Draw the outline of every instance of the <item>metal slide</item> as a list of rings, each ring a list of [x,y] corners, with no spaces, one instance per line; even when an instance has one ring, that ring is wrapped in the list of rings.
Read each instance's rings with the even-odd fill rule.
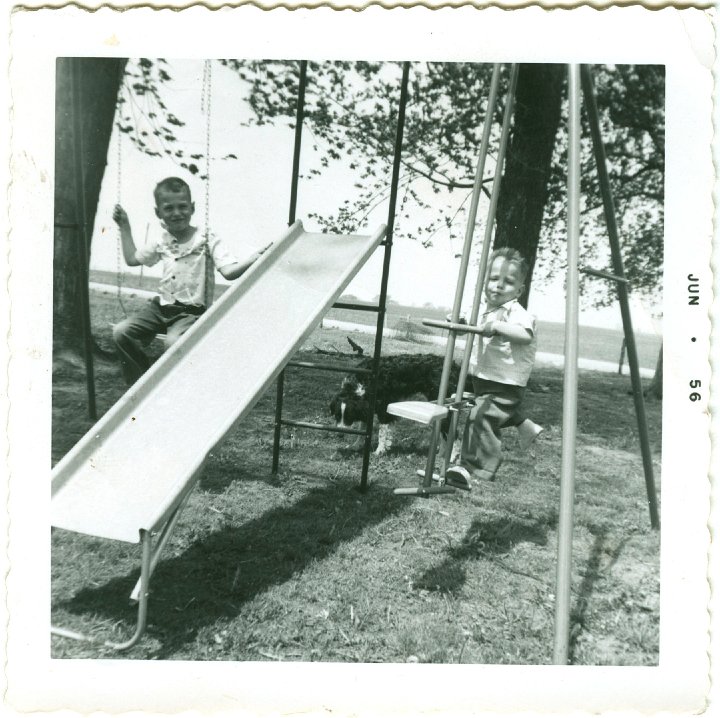
[[[57,465],[52,473],[51,525],[83,534],[140,544],[142,535],[154,533],[165,526],[193,486],[210,451],[231,431],[235,424],[247,414],[384,238],[385,224],[371,236],[307,233],[298,221],[207,311],[203,318],[148,371]]]

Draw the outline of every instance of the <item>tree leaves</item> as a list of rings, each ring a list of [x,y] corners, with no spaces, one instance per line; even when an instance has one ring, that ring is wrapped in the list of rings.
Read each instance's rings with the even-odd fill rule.
[[[415,63],[412,67],[402,155],[400,186],[402,205],[394,231],[396,237],[409,237],[428,245],[443,238],[451,242],[464,233],[466,210],[487,110],[486,105],[492,67],[485,63]],[[313,217],[325,230],[352,233],[388,199],[399,98],[401,65],[397,63],[340,61],[309,63],[304,112],[304,132],[311,136],[315,160],[303,173],[307,181],[321,177],[334,165],[341,164],[356,172],[356,195],[333,214]],[[658,66],[621,65],[593,67],[596,90],[619,226],[622,230],[626,272],[635,290],[651,293],[658,290],[662,267],[664,171],[664,68]],[[172,80],[166,60],[139,59],[127,65],[125,91],[119,101],[119,127],[146,153],[182,159],[174,147],[183,121],[168,111],[162,100],[162,85]],[[277,124],[294,127],[300,64],[291,61],[221,60],[246,87],[253,125]],[[567,133],[562,122],[551,164],[543,226],[538,238],[540,279],[551,277],[563,264],[556,260],[564,250]],[[594,239],[583,243],[583,262],[606,262],[604,221],[587,122],[583,115],[582,165],[583,235]],[[487,181],[491,181],[507,82],[503,75],[491,136],[491,154],[486,165]],[[190,155],[197,162],[179,165],[198,175],[202,153]],[[612,301],[614,292],[604,292],[599,301]],[[147,132],[160,141],[151,146]],[[440,205],[429,197],[446,197]],[[221,159],[238,159],[230,153]]]
[[[141,58],[127,62],[124,79],[117,102],[116,125],[121,133],[127,134],[138,149],[149,156],[160,157],[164,156],[174,161],[180,167],[202,179],[206,179],[206,175],[202,174],[198,162],[202,163],[206,159],[204,153],[194,153],[189,156],[194,162],[184,162],[185,150],[176,146],[183,141],[176,131],[186,126],[186,122],[170,111],[162,99],[163,86],[173,80],[168,70],[168,62],[163,59]],[[217,159],[224,160],[238,160],[237,154],[229,153]]]

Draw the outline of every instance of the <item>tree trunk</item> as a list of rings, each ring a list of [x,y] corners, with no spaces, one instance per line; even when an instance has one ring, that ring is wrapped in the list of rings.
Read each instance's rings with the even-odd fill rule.
[[[526,307],[536,258],[551,173],[552,161],[561,114],[562,99],[565,82],[565,66],[553,64],[520,64],[515,103],[513,132],[507,153],[507,158],[498,202],[495,247],[508,246],[518,250],[528,262],[529,269],[521,302]]]
[[[95,217],[102,179],[104,173],[120,83],[127,59],[72,58],[58,58],[56,66],[55,142],[54,251],[53,284],[53,352],[80,353],[83,342],[82,292],[87,291],[85,284],[89,259],[89,244]],[[83,226],[88,247],[83,246]],[[81,178],[76,170],[78,163],[81,168]],[[75,154],[80,151],[80,164]]]
[[[645,396],[657,399],[662,399],[663,395],[663,347],[661,346],[656,365],[655,373],[652,380],[645,393]]]

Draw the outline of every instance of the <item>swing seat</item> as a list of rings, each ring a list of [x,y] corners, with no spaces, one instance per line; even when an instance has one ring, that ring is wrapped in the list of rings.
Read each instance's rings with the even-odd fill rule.
[[[455,401],[456,395],[452,395],[446,405],[441,406],[434,402],[424,401],[412,401],[396,402],[388,405],[387,410],[389,414],[414,421],[429,426],[435,426],[438,421],[447,418],[450,411],[456,411],[466,402],[474,398],[473,394],[464,391],[460,405]],[[456,487],[450,483],[446,483],[444,475],[428,471],[427,466],[425,471],[421,469],[416,472],[423,480],[420,486],[396,488],[393,493],[397,495],[418,496],[422,498],[428,498],[432,495],[455,493]],[[432,451],[428,461],[428,466],[434,464],[434,451]],[[431,475],[426,477],[426,471]]]
[[[388,405],[387,410],[389,414],[427,425],[447,417],[449,409],[445,406],[440,406],[436,403],[423,401],[405,401],[392,403]]]
[[[395,402],[388,405],[387,410],[389,414],[414,421],[421,424],[430,425],[432,422],[446,418],[449,411],[459,408],[456,402],[456,395],[452,394],[449,398],[445,406],[440,406],[434,402],[413,400],[409,401]],[[467,392],[463,392],[462,399],[463,404],[474,399],[474,394]]]
[[[386,409],[389,414],[429,426],[436,427],[436,422],[447,418],[450,411],[458,411],[475,398],[473,393],[463,392],[461,402],[456,402],[456,394],[451,395],[445,405],[441,406],[434,402],[424,401],[407,401],[391,403]],[[422,479],[422,483],[415,487],[404,487],[395,489],[393,493],[397,495],[417,496],[423,498],[428,498],[433,495],[454,493],[457,487],[450,482],[446,482],[443,470],[442,474],[430,471],[428,467],[434,464],[435,451],[431,450],[426,468],[417,470],[417,475]]]

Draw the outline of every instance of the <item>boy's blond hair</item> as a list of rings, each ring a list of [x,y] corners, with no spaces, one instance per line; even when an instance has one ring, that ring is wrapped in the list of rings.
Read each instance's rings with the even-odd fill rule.
[[[189,185],[183,179],[176,177],[168,177],[158,182],[153,192],[156,205],[158,204],[160,192],[166,191],[173,192],[179,192],[183,191],[187,192],[188,197],[192,202],[192,195]]]
[[[507,261],[517,264],[521,276],[520,277],[521,281],[524,281],[529,271],[528,263],[518,251],[509,247],[503,247],[493,251],[488,264],[488,271],[497,257],[498,258],[503,258]]]

